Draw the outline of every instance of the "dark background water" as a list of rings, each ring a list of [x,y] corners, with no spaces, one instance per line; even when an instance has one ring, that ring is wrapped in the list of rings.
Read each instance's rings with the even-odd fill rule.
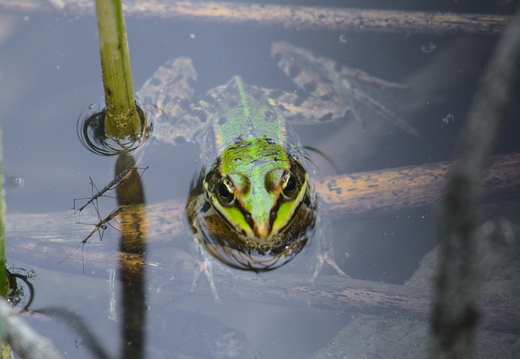
[[[90,195],[89,176],[101,187],[110,182],[114,159],[95,156],[82,147],[76,135],[76,122],[89,105],[102,103],[102,92],[96,23],[93,17],[45,16],[14,14],[1,16],[0,23],[5,33],[0,43],[0,106],[3,133],[4,171],[7,176],[22,177],[25,183],[23,187],[8,187],[6,195],[8,213],[40,213],[65,212],[71,208],[73,199]],[[285,40],[390,81],[404,82],[438,59],[436,55],[458,40],[449,37],[301,31],[128,19],[127,24],[136,90],[162,64],[171,58],[182,55],[191,57],[199,74],[196,95],[202,96],[208,89],[224,83],[235,74],[241,75],[247,82],[269,88],[294,89],[290,81],[283,76],[270,57],[270,43]],[[150,288],[148,296],[150,339],[149,358],[171,358],[177,347],[170,341],[179,309],[209,316],[214,320],[245,333],[248,343],[246,358],[306,358],[327,343],[356,313],[339,313],[309,308],[302,310],[225,300],[219,305],[209,296],[178,295]],[[475,53],[474,64],[469,65],[463,55],[456,71],[439,76],[437,80],[458,87],[456,92],[447,91],[445,99],[430,106],[428,97],[414,124],[423,135],[419,140],[393,129],[389,135],[375,142],[361,142],[372,149],[372,154],[343,153],[337,144],[331,149],[326,145],[333,133],[340,138],[344,127],[341,123],[297,129],[303,144],[323,148],[349,173],[448,160],[453,158],[454,147],[479,77],[493,44],[493,39],[466,39]],[[437,208],[423,208],[371,218],[343,220],[335,224],[335,249],[338,265],[353,278],[401,284],[412,274],[421,257],[437,243]],[[107,318],[109,294],[106,280],[89,277],[80,268],[74,273],[57,272],[34,267],[38,277],[33,280],[36,290],[34,308],[60,304],[76,311],[94,327],[107,347],[117,351],[119,325]],[[143,177],[148,203],[185,197],[198,160],[197,147],[186,145],[182,149],[156,145],[147,157],[148,169]],[[375,1],[329,2],[302,1],[298,4],[415,10],[507,13],[493,2],[454,1],[403,1],[397,2]],[[89,358],[77,338],[61,324],[30,321],[54,342],[68,358]],[[496,152],[518,151],[518,123],[508,121]],[[106,199],[99,210],[107,214],[116,203]],[[107,232],[104,241],[115,247],[117,234]],[[211,331],[211,321],[188,317]],[[420,47],[433,43],[436,49],[428,54]],[[33,268],[31,264],[11,259],[13,265]],[[446,124],[441,120],[448,114],[454,114],[454,120]],[[455,63],[460,54],[454,51]]]

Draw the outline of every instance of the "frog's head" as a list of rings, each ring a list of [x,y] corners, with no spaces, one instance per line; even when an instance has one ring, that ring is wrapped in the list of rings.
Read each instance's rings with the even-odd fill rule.
[[[205,213],[197,215],[203,232],[203,238],[207,248],[218,259],[237,268],[259,271],[271,270],[289,261],[302,249],[307,240],[309,232],[313,230],[316,218],[317,198],[308,181],[308,175],[300,161],[286,152],[281,145],[269,144],[256,149],[252,144],[249,151],[245,150],[249,147],[242,143],[239,151],[226,151],[204,179]]]

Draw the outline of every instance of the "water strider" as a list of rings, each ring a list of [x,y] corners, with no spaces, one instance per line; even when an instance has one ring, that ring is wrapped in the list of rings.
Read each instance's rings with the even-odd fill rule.
[[[111,182],[91,196],[92,197],[74,199],[73,204],[73,214],[76,218],[76,224],[82,224],[79,219],[79,216],[84,209],[91,204],[93,205],[98,215],[99,221],[90,233],[80,244],[81,245],[85,244],[93,235],[101,230],[106,230],[111,220],[115,219],[120,213],[122,209],[121,208],[117,208],[104,218],[101,218],[98,208],[97,202],[100,197],[105,197],[106,193],[113,190],[122,185],[130,178],[135,175],[136,171],[140,169],[144,172],[148,169],[148,167],[140,168],[133,164],[123,169]],[[97,188],[92,178],[89,176],[89,184],[91,185],[92,189]],[[86,202],[80,207],[76,209],[76,202],[86,200]],[[102,240],[102,234],[100,234],[100,240]]]
[[[303,249],[309,239],[316,238],[317,256],[312,278],[316,277],[326,261],[341,275],[346,275],[334,262],[330,224],[323,203],[319,198],[309,175],[309,165],[306,154],[289,124],[319,124],[345,117],[349,112],[359,120],[369,112],[389,120],[411,134],[416,134],[415,130],[396,117],[366,89],[382,92],[402,86],[374,78],[365,73],[342,66],[329,59],[314,56],[311,52],[284,42],[272,44],[272,55],[282,69],[305,93],[285,92],[249,85],[236,75],[227,84],[212,89],[198,102],[190,103],[197,74],[189,58],[181,57],[171,60],[157,70],[138,93],[144,103],[154,104],[159,111],[153,120],[155,138],[161,142],[177,145],[194,141],[200,145],[203,168],[192,186],[186,206],[186,216],[198,253],[195,282],[203,271],[209,279],[214,295],[217,296],[211,273],[212,257],[231,267],[259,272],[272,270],[288,262]]]
[[[120,173],[108,184],[103,188],[90,197],[86,203],[78,209],[76,211],[75,204],[76,200],[74,201],[74,205],[73,209],[75,213],[77,212],[81,212],[90,204],[97,200],[98,198],[103,196],[107,192],[112,190],[118,186],[123,182],[130,176],[138,169],[136,166],[130,166],[125,169]],[[89,177],[89,182],[93,188],[95,187],[94,183],[91,177]]]

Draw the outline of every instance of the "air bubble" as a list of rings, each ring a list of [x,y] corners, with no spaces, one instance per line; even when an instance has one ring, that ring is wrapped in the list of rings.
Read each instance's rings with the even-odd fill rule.
[[[455,118],[456,117],[452,114],[447,114],[442,120],[443,123],[448,124],[449,122],[453,122]]]
[[[24,178],[20,177],[15,177],[17,178],[14,178],[12,182],[13,182],[13,184],[17,187],[23,187],[25,183],[25,182]]]
[[[429,43],[425,45],[423,43],[421,46],[421,50],[425,53],[430,53],[436,49],[436,46],[431,42],[429,42]]]

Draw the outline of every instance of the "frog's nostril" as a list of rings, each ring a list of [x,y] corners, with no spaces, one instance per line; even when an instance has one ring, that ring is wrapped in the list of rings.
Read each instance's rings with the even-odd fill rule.
[[[255,251],[257,247],[258,246],[254,243],[249,241],[247,242],[246,242],[245,246],[247,249],[247,250],[251,251]]]
[[[259,246],[259,252],[264,253],[268,252],[271,248],[272,247],[268,244],[263,244]]]

